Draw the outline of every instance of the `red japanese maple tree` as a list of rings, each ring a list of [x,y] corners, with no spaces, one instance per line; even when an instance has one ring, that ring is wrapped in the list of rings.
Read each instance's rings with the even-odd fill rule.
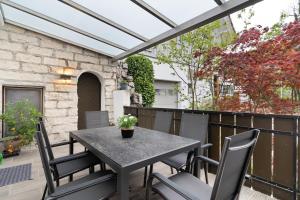
[[[242,32],[234,43],[228,49],[213,48],[206,56],[205,67],[195,75],[202,79],[206,76],[210,76],[214,73],[218,75],[221,79],[233,83],[237,89],[236,94],[232,97],[217,97],[217,105],[220,110],[243,111],[271,113],[291,113],[298,112],[300,100],[300,22],[297,20],[282,27],[282,33],[270,39],[266,39],[265,36],[269,31],[269,29],[258,26]],[[292,93],[290,98],[282,98],[278,92],[280,88],[288,88]],[[249,97],[242,102],[238,94],[244,94]],[[198,52],[195,56],[202,54]]]

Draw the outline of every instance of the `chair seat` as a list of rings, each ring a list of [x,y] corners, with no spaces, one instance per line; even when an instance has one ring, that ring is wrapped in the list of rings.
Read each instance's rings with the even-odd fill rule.
[[[60,163],[56,165],[58,173],[58,177],[59,179],[70,175],[88,168],[97,164],[100,164],[101,162],[102,161],[91,153],[88,153],[87,155],[78,159],[73,160]],[[77,153],[79,154],[68,155],[70,156],[61,157],[58,159],[63,159],[67,157],[77,156],[78,155],[82,153]],[[87,152],[82,152],[85,153]]]
[[[177,170],[179,170],[186,166],[186,164],[188,153],[182,153],[178,154],[174,156],[167,158],[161,161],[164,163],[167,165],[168,165],[176,169]]]
[[[170,177],[169,179],[187,192],[193,194],[193,196],[198,197],[198,199],[204,200],[208,200],[211,198],[212,188],[208,185],[203,182],[199,179],[188,173],[183,172],[181,173],[180,173]],[[156,183],[158,184],[153,185],[153,191],[157,192],[158,193],[168,200],[185,200],[184,198],[172,190],[168,187],[161,183]]]
[[[72,193],[66,196],[58,198],[60,200],[92,200],[106,198],[104,199],[111,197],[116,191],[117,178],[112,178],[88,188],[86,188],[77,192]],[[113,172],[111,171],[98,171],[100,172],[93,173],[89,175],[66,184],[56,188],[56,190],[53,196],[58,193],[65,191],[72,187],[77,186],[96,179],[102,176],[109,174],[113,174]]]

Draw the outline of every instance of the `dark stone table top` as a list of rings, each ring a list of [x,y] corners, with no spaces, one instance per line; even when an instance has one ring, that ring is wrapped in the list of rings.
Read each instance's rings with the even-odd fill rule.
[[[115,163],[118,167],[123,168],[144,162],[150,161],[163,155],[165,156],[178,153],[196,148],[200,145],[200,141],[181,137],[161,132],[147,129],[139,127],[135,127],[135,131],[133,137],[128,139],[122,139],[121,132],[117,127],[106,127],[105,128],[89,129],[70,132],[70,136],[76,139],[90,150],[101,158],[105,158]]]

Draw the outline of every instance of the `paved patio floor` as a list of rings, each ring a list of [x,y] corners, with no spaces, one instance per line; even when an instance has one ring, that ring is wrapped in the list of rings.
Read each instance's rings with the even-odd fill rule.
[[[34,145],[31,147],[27,148],[21,152],[20,156],[5,159],[4,163],[0,167],[3,168],[28,163],[32,163],[32,180],[22,182],[10,185],[4,187],[0,187],[0,200],[37,200],[41,199],[43,190],[45,183],[44,175],[40,158],[37,150]],[[143,169],[139,170],[131,174],[130,180],[131,200],[140,200],[145,199],[145,190],[142,186],[143,176]],[[274,199],[263,194],[246,187],[243,187],[240,198],[242,200],[268,200]],[[170,168],[165,165],[161,163],[156,163],[153,170],[159,172],[167,176],[171,176]],[[68,151],[68,146],[55,148],[54,154],[58,157],[63,155],[67,155]],[[78,143],[75,147],[76,151],[81,151],[84,149]],[[214,175],[209,174],[210,184],[214,182]],[[85,171],[75,176],[75,178],[89,173]],[[162,199],[157,195],[152,195],[153,199],[158,200]],[[63,180],[67,182],[67,179]]]

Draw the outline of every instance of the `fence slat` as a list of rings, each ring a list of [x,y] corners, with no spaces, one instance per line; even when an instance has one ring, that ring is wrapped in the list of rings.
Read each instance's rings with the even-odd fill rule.
[[[252,116],[246,116],[240,115],[236,115],[236,125],[239,126],[247,127],[251,127],[252,123]],[[252,169],[253,163],[251,159],[250,162],[247,173],[250,174],[252,174]],[[237,128],[236,130],[236,134],[241,133],[248,130],[249,129],[243,129]],[[251,181],[247,180],[246,180],[244,185],[249,187],[253,186],[252,185]]]
[[[220,130],[219,126],[209,126],[208,141],[208,142],[213,144],[214,145],[210,148],[209,149],[209,157],[215,160],[219,161],[220,155]],[[220,115],[218,114],[210,114],[209,121],[211,123],[219,123],[220,121]],[[212,173],[216,173],[217,169],[217,167],[209,165],[209,172]]]
[[[225,127],[221,127],[221,150],[222,150],[225,138],[226,137],[234,135],[234,128]],[[234,115],[230,115],[222,114],[221,119],[221,123],[223,124],[230,125],[234,125]]]
[[[253,168],[252,170],[254,175],[264,178],[269,181],[271,181],[272,173],[271,169],[272,161],[272,137],[271,133],[261,132],[254,151],[253,156]],[[255,116],[253,120],[253,124],[254,128],[260,128],[272,130],[272,117],[261,117]],[[266,194],[271,195],[272,191],[272,187],[253,180],[252,184],[253,188],[258,191],[262,192]]]
[[[293,160],[295,159],[293,149],[294,145],[293,144],[293,136],[277,135],[274,138],[274,166],[273,181],[289,187],[293,188],[294,182],[294,178],[297,174],[294,174]],[[295,119],[278,118],[274,118],[274,130],[286,131],[293,132],[295,131]],[[275,198],[282,199],[292,199],[292,193],[288,192],[279,189],[273,188],[273,194]]]
[[[180,127],[182,112],[180,111],[175,111],[174,114],[174,124],[175,122],[174,127],[173,134],[178,135],[179,135]]]

